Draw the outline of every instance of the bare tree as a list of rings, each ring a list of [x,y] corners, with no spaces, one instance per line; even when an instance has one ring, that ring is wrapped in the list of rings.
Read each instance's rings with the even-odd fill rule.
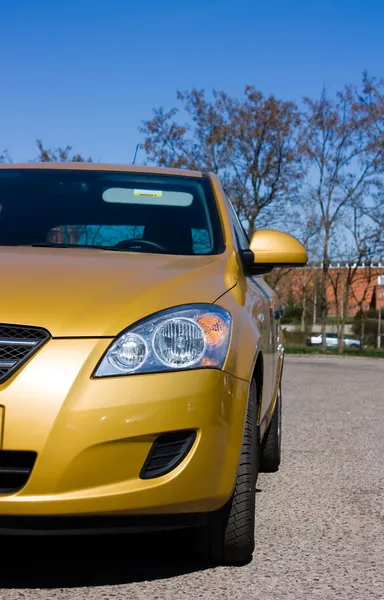
[[[293,211],[291,206],[284,214],[284,220],[281,224],[282,228],[295,235],[303,243],[312,259],[318,258],[318,251],[320,227],[320,222],[317,215],[313,210],[312,203],[309,198],[303,197],[298,207]],[[312,293],[316,286],[316,271],[310,267],[298,270],[284,269],[275,270],[282,271],[282,276],[291,275],[296,282],[296,286],[301,307],[301,331],[304,332],[307,328],[308,312],[313,304]],[[275,279],[278,281],[279,276],[277,272]]]
[[[371,193],[380,183],[379,176],[382,170],[384,151],[383,137],[378,124],[382,118],[381,93],[379,86],[375,85],[376,97],[368,85],[368,79],[364,77],[362,90],[348,86],[332,100],[324,90],[318,101],[305,98],[305,140],[303,148],[308,158],[311,169],[308,185],[314,209],[318,211],[321,219],[322,247],[321,308],[322,340],[322,351],[326,349],[327,288],[332,237],[337,234],[337,227],[348,210],[357,205],[363,210],[366,206]],[[366,94],[370,95],[369,102]]]
[[[337,320],[337,332],[339,335],[341,313],[342,311],[342,304],[340,296],[341,294],[340,290],[342,289],[344,272],[344,267],[334,269],[330,268],[328,271],[326,287],[327,295],[327,306],[329,309],[328,302],[329,304],[328,295],[328,289],[331,289],[333,294],[335,311]]]
[[[279,284],[283,281],[289,276],[293,269],[289,268],[276,268],[269,273],[264,276],[264,277],[267,282],[275,291],[279,291]]]
[[[41,140],[37,140],[38,155],[37,160],[39,162],[92,162],[92,159],[90,157],[86,159],[79,153],[72,153],[72,146],[67,146],[64,148],[60,147],[51,149],[44,146]]]
[[[371,273],[370,265],[382,254],[384,246],[384,229],[356,206],[351,211],[345,215],[344,226],[348,232],[347,241],[344,248],[340,252],[340,256],[343,261],[342,269],[337,269],[337,278],[332,278],[331,270],[329,274],[330,280],[334,279],[334,290],[337,306],[341,308],[337,313],[339,317],[338,330],[338,350],[341,355],[344,351],[344,338],[346,319],[351,306],[351,301],[356,302],[356,288],[360,288],[362,282],[367,283],[366,268]],[[368,290],[366,289],[362,302]]]
[[[7,151],[8,150],[2,150],[4,151],[0,151],[0,164],[3,163],[8,163],[12,162],[10,157]]]
[[[194,89],[188,92],[178,93],[178,97],[190,119],[185,125],[177,121],[178,109],[174,108],[166,112],[164,108],[156,109],[151,120],[144,121],[140,130],[144,137],[143,147],[149,161],[159,165],[208,170],[220,175],[249,234],[267,217],[270,225],[281,213],[273,209],[278,206],[284,213],[289,205],[298,201],[298,193],[303,176],[303,169],[300,150],[300,114],[295,103],[281,101],[271,96],[267,97],[253,87],[247,86],[243,99],[234,99],[224,92],[213,92],[213,100],[206,99],[204,91]]]
[[[359,284],[358,288],[361,293],[357,294],[357,286],[352,286],[351,293],[356,304],[361,321],[361,325],[359,329],[361,347],[363,350],[365,338],[365,322],[367,317],[365,309],[369,292],[375,284],[376,276],[376,272],[372,264],[366,264],[361,271],[361,275],[359,279]]]

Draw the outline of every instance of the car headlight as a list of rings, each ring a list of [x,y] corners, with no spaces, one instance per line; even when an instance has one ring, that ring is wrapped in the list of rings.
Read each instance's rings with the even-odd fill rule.
[[[227,354],[231,332],[232,321],[229,312],[222,308],[212,305],[196,305],[176,308],[161,312],[147,318],[133,325],[119,335],[109,347],[95,371],[93,377],[99,377],[189,369],[206,367],[217,368],[222,368]]]

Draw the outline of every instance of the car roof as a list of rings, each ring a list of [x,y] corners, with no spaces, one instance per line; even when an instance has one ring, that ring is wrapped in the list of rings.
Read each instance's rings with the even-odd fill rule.
[[[38,169],[47,170],[58,169],[62,170],[107,171],[113,171],[128,172],[144,174],[158,174],[188,177],[197,177],[201,178],[204,176],[202,172],[193,170],[162,167],[150,166],[139,166],[127,164],[127,165],[107,163],[77,162],[30,162],[28,163],[6,163],[0,164],[0,170],[11,169],[23,169],[34,170]]]

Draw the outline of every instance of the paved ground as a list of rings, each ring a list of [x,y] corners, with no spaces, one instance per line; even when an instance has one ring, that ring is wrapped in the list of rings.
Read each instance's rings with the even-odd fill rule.
[[[119,541],[108,539],[89,542],[68,540],[64,542],[14,539],[11,544],[0,539],[0,598],[6,600],[21,598],[29,600],[80,599],[104,600],[125,599],[193,599],[359,600],[384,599],[384,361],[363,359],[313,358],[287,357],[285,370],[283,464],[280,474],[260,476],[257,500],[257,551],[253,563],[240,569],[224,568],[202,570],[188,558],[182,539],[170,536]]]

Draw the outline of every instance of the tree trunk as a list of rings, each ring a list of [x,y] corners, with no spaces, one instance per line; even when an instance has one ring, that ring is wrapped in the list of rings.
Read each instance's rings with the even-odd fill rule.
[[[344,342],[345,328],[347,309],[348,309],[349,291],[350,285],[348,281],[345,283],[344,292],[342,298],[342,312],[341,319],[339,324],[338,339],[338,354],[344,354]]]
[[[301,326],[301,332],[305,331],[306,312],[307,298],[307,273],[305,269],[304,272],[303,276],[302,297],[302,305]]]
[[[302,306],[301,325],[301,332],[305,332],[305,323],[306,305],[306,299],[305,294],[302,300]]]
[[[322,343],[320,349],[322,353],[326,353],[326,326],[328,310],[327,293],[327,283],[329,267],[328,249],[329,239],[329,231],[326,231],[324,242],[323,260],[321,280],[320,296],[321,318],[321,323]]]
[[[317,274],[314,283],[314,290],[313,309],[313,325],[316,325],[317,317],[317,285],[318,287]]]
[[[364,347],[365,333],[365,313],[363,313],[362,316],[360,332],[360,351],[363,351]]]

